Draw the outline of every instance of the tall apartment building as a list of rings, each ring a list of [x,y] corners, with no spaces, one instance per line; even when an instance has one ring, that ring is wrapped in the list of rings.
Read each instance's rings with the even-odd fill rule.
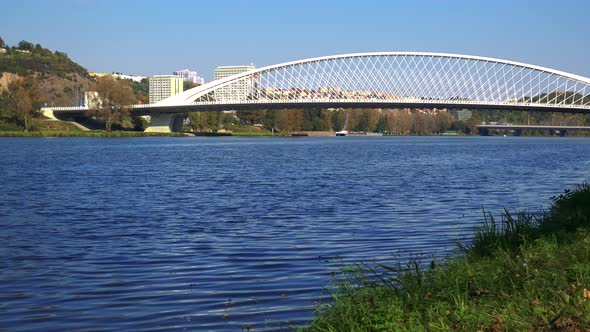
[[[179,93],[183,92],[183,80],[181,77],[173,75],[156,75],[149,78],[149,100],[150,104],[156,103],[162,100],[175,95]]]
[[[246,99],[251,94],[252,94],[257,83],[254,78],[246,80],[242,80],[231,84],[215,91],[215,99],[219,101],[228,101]],[[217,80],[233,75],[254,70],[256,66],[250,65],[243,66],[221,66],[216,68],[214,74],[214,79]]]
[[[183,69],[185,70],[179,70],[172,73],[175,75],[181,77],[185,81],[186,81],[202,85],[203,84],[205,83],[204,78],[203,78],[199,76],[198,75],[196,71],[191,71],[187,69]]]

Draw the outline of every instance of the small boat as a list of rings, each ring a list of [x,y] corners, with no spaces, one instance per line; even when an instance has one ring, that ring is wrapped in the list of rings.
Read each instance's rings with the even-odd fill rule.
[[[383,134],[381,133],[363,132],[349,132],[345,130],[340,131],[336,132],[336,136],[383,136]]]

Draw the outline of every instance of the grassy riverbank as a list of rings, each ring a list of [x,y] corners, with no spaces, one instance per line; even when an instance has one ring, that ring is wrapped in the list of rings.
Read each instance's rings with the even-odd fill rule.
[[[0,137],[109,137],[113,138],[124,137],[137,137],[160,136],[186,136],[181,133],[150,133],[131,131],[113,131],[109,133],[105,131],[32,131],[28,132],[20,131],[0,131]]]
[[[481,331],[584,331],[590,328],[590,186],[585,184],[572,191],[567,191],[553,199],[553,204],[543,217],[536,217],[526,214],[511,216],[507,211],[499,222],[488,215],[482,225],[476,229],[474,239],[468,247],[460,246],[462,256],[442,262],[433,261],[428,268],[416,262],[401,266],[371,266],[361,265],[344,273],[333,294],[334,303],[320,308],[307,331],[395,331],[400,330],[417,331],[440,330]]]
[[[83,130],[74,124],[66,121],[51,121],[44,118],[31,118],[30,130],[24,132],[24,128],[15,124],[0,120],[0,137],[134,137],[157,136],[184,136],[184,133],[146,133],[142,131],[114,130],[109,133],[103,130],[93,130],[87,131]]]

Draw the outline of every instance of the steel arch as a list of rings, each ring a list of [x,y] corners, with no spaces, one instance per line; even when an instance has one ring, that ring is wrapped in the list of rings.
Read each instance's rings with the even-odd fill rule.
[[[210,82],[159,102],[156,107],[177,106],[203,103],[220,105],[259,102],[313,103],[319,101],[353,100],[361,104],[388,101],[392,103],[420,101],[452,104],[458,100],[463,104],[510,105],[515,104],[544,107],[559,106],[570,106],[577,109],[590,109],[590,79],[569,73],[539,66],[513,61],[485,57],[443,53],[415,52],[371,52],[318,57],[272,65]]]

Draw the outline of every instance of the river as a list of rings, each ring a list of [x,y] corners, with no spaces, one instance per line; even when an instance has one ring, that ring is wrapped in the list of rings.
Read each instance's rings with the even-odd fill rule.
[[[537,211],[550,203],[550,197],[590,178],[590,138],[465,137],[425,137],[215,138],[184,137],[102,139],[98,138],[0,139],[0,331],[60,331],[71,330],[124,331],[205,331],[278,330],[306,324],[318,303],[329,303],[328,283],[344,264],[363,261],[391,264],[422,255],[442,257],[455,253],[456,240],[468,241],[474,225],[482,219],[482,207],[497,214],[501,209]]]

